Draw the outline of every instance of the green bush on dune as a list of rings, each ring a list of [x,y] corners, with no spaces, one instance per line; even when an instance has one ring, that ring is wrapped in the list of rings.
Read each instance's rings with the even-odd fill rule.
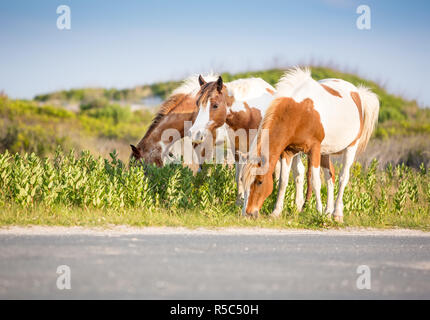
[[[123,107],[114,104],[100,105],[96,108],[87,108],[77,113],[58,107],[47,105],[39,106],[35,101],[13,100],[0,96],[0,152],[7,150],[11,152],[34,152],[41,156],[51,154],[59,144],[65,149],[73,148],[84,149],[79,145],[88,137],[114,139],[127,143],[140,138],[153,117],[151,112],[144,110],[132,112],[129,107]]]

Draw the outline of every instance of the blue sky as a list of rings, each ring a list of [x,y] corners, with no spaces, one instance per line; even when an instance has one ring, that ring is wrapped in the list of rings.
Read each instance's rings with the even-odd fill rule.
[[[427,78],[430,72],[430,1],[346,0],[261,1],[245,0],[226,1],[222,0],[204,1],[200,0],[114,1],[53,0],[35,1],[0,1],[0,88],[13,98],[31,98],[37,94],[76,87],[95,86],[123,88],[163,80],[180,79],[192,73],[211,71],[235,71],[256,70],[276,66],[313,63],[333,64],[342,70],[352,71],[383,84],[391,91],[419,101],[423,105],[430,106],[430,90]],[[365,3],[371,7],[372,30],[356,29],[356,7]],[[57,5],[69,5],[71,9],[71,30],[57,30]]]

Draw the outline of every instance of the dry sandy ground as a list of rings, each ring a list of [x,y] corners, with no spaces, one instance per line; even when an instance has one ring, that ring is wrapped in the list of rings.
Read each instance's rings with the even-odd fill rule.
[[[73,227],[51,226],[33,226],[27,227],[13,226],[7,227],[0,227],[0,235],[87,235],[102,236],[141,235],[153,235],[174,234],[178,235],[182,234],[187,235],[303,235],[307,234],[312,235],[339,235],[362,236],[409,236],[430,237],[430,232],[407,229],[385,229],[363,228],[354,228],[332,229],[320,230],[298,229],[281,229],[259,228],[200,228],[192,229],[180,227],[140,227],[120,226],[98,227]]]

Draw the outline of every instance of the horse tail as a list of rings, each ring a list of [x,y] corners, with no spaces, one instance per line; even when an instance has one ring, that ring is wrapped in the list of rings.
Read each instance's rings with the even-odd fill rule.
[[[379,100],[376,94],[366,87],[362,86],[358,86],[358,91],[360,98],[362,102],[363,114],[363,128],[358,147],[357,152],[359,153],[365,150],[366,147],[378,120],[379,108]]]

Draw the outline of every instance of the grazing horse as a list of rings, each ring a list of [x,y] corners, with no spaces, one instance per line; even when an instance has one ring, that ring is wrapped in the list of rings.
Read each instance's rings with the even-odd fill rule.
[[[173,91],[171,95],[163,104],[153,120],[144,136],[136,146],[130,144],[132,151],[131,158],[138,160],[142,160],[146,163],[162,166],[166,159],[172,158],[171,147],[178,139],[184,137],[185,126],[184,121],[194,121],[197,115],[198,111],[196,103],[196,94],[200,88],[197,80],[197,76],[191,76],[183,82],[181,86]],[[163,132],[168,129],[177,129],[180,135],[176,140],[172,137],[168,140],[163,140]],[[213,74],[206,76],[211,79],[217,79]]]
[[[336,221],[343,222],[343,194],[349,178],[349,171],[357,152],[363,151],[366,147],[378,118],[379,102],[377,96],[365,87],[356,87],[350,83],[339,79],[326,79],[318,82],[312,79],[309,69],[294,68],[286,72],[277,85],[277,92],[275,98],[267,110],[255,142],[251,148],[251,153],[256,155],[258,160],[253,163],[249,162],[244,166],[243,177],[245,188],[246,214],[256,217],[263,204],[264,200],[271,194],[273,188],[272,175],[276,163],[281,155],[286,159],[287,164],[291,164],[291,159],[295,153],[302,151],[308,154],[312,185],[316,198],[317,211],[322,212],[322,208],[320,192],[321,183],[320,178],[320,165],[324,162],[328,162],[331,154],[343,154],[343,165],[339,181],[339,191],[334,208],[334,182],[331,177],[329,170],[324,170],[327,186],[328,199],[326,213],[331,214]],[[262,155],[262,147],[268,144],[269,155]]]
[[[270,84],[259,78],[238,79],[223,85],[222,78],[212,82],[208,82],[200,75],[199,80],[201,88],[197,96],[197,103],[199,107],[198,115],[189,133],[194,143],[202,143],[209,136],[211,137],[216,129],[226,124],[228,127],[227,131],[233,153],[236,157],[236,180],[238,188],[237,203],[241,203],[244,196],[244,191],[241,177],[241,170],[243,166],[243,158],[238,156],[237,151],[242,155],[248,152],[248,141],[252,141],[266,111],[273,99],[276,90]],[[293,159],[293,174],[296,185],[296,205],[300,211],[304,203],[303,195],[304,175],[305,170],[299,155]],[[280,194],[284,195],[287,184],[285,182],[289,177],[286,171],[286,159],[280,159],[280,177],[279,182]],[[276,209],[282,211],[284,198],[278,197]]]

